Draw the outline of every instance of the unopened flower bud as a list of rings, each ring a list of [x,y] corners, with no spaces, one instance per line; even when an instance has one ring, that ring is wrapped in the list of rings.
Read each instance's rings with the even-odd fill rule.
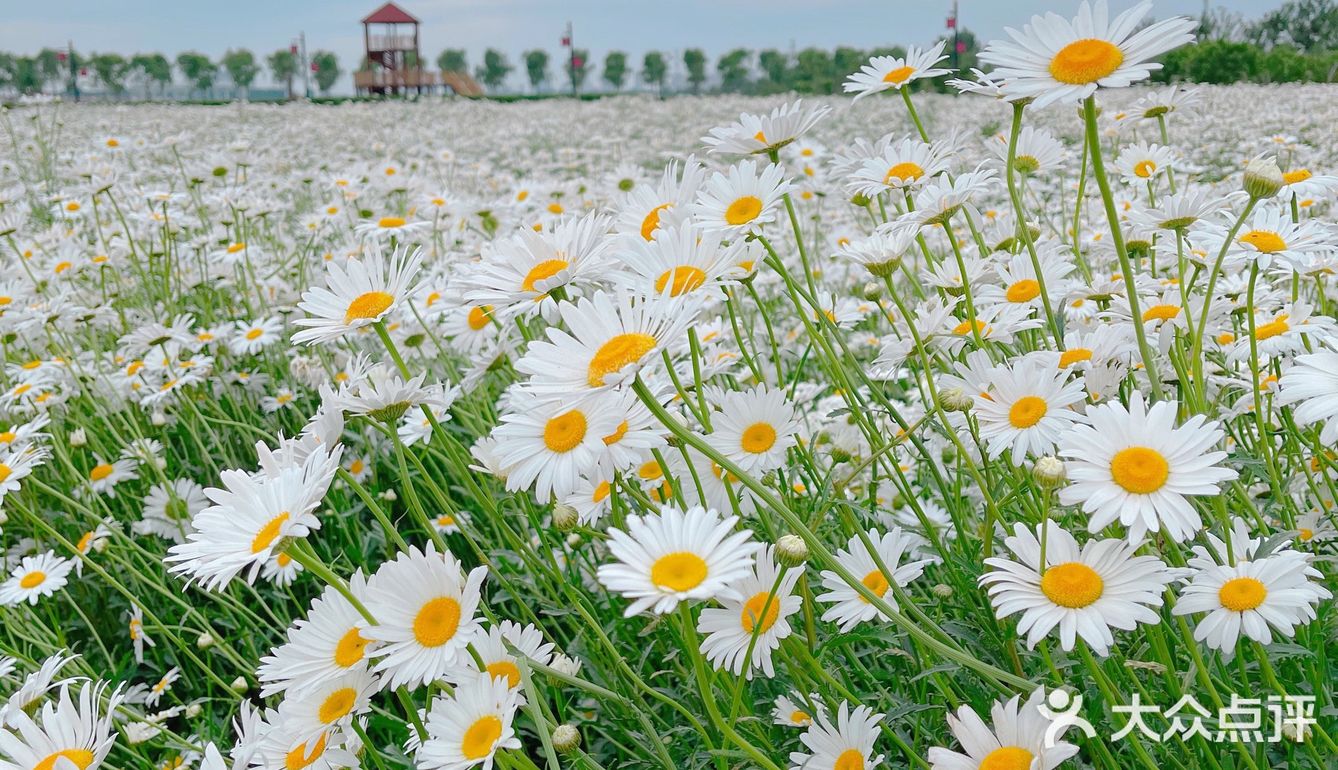
[[[233,691],[240,694],[245,692],[250,688],[244,677],[238,676],[231,682],[230,687]]]
[[[571,724],[561,724],[554,729],[551,736],[554,748],[560,753],[571,753],[578,748],[581,742],[581,736],[579,730]]]
[[[960,388],[952,387],[939,392],[939,402],[943,409],[950,412],[959,411],[966,411],[970,409],[974,402],[972,396]]]
[[[945,599],[952,597],[954,593],[954,589],[949,585],[940,583],[934,585],[931,589],[932,593],[938,598]]]
[[[1059,458],[1052,456],[1043,456],[1036,461],[1032,469],[1033,480],[1043,489],[1053,489],[1063,484],[1067,478],[1065,464]]]
[[[192,719],[196,718],[201,714],[203,710],[201,705],[197,703],[191,703],[186,709],[185,713],[186,717]]]
[[[576,528],[579,522],[579,515],[575,508],[569,505],[563,504],[559,504],[554,507],[552,515],[552,523],[555,529],[561,532],[569,532]]]
[[[380,498],[386,501],[396,501],[398,497],[397,493],[392,489],[387,489],[379,494]]]
[[[1252,198],[1259,199],[1274,197],[1285,184],[1285,179],[1274,158],[1269,157],[1251,159],[1246,166],[1244,176],[1243,188]]]
[[[857,193],[850,198],[852,205],[862,208],[871,204],[871,199],[865,195]]]
[[[68,438],[68,442],[71,447],[78,448],[87,445],[87,435],[85,429],[81,428],[77,428],[70,433]]]
[[[574,532],[569,534],[566,539],[566,544],[569,549],[574,550],[579,548],[583,544],[584,540],[580,534]]]
[[[207,631],[200,634],[196,642],[198,649],[207,649],[213,646],[216,641],[214,637],[210,632]]]
[[[160,427],[166,424],[167,420],[165,412],[160,411],[154,411],[151,416],[151,424],[156,427]]]
[[[794,534],[787,534],[779,538],[776,544],[776,554],[778,562],[784,567],[793,568],[803,565],[809,557],[808,547],[802,538]]]
[[[883,287],[879,282],[870,281],[863,286],[861,294],[864,299],[871,302],[877,301],[882,297]]]

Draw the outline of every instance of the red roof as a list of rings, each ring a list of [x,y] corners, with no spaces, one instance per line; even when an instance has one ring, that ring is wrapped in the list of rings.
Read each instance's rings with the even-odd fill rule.
[[[418,19],[409,14],[393,2],[388,2],[361,21],[365,24],[372,23],[386,23],[390,24],[401,23],[419,23]]]

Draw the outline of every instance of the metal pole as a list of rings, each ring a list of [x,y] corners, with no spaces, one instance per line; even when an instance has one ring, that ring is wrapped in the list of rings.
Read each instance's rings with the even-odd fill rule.
[[[567,41],[569,52],[569,72],[571,81],[573,98],[578,96],[577,79],[576,73],[574,40],[572,22],[567,22]]]
[[[304,93],[307,99],[311,99],[310,69],[305,42],[305,35],[304,31],[300,33],[299,41],[300,39],[301,62],[303,74]]]

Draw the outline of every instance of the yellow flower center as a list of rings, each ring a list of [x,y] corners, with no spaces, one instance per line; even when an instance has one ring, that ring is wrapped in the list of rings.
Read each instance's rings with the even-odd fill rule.
[[[650,577],[653,584],[660,588],[677,592],[687,591],[696,587],[707,577],[708,569],[706,562],[697,554],[687,551],[671,552],[659,558],[652,565]]]
[[[1083,85],[1096,82],[1115,72],[1124,60],[1124,54],[1117,46],[1108,41],[1094,38],[1088,38],[1075,41],[1063,47],[1050,62],[1049,71],[1053,78],[1062,83],[1074,85]]]
[[[349,304],[345,316],[344,322],[346,326],[357,320],[364,320],[376,318],[390,307],[394,303],[394,298],[391,294],[380,291],[372,291],[360,295]]]
[[[894,180],[904,183],[912,182],[920,178],[924,175],[924,169],[914,162],[904,161],[896,164],[890,167],[886,173],[884,179],[884,184],[891,185]]]
[[[1169,475],[1169,463],[1159,451],[1148,447],[1136,446],[1126,448],[1116,453],[1112,459],[1110,468],[1113,481],[1127,491],[1136,494],[1149,494],[1158,490],[1165,484]]]
[[[258,327],[250,330],[245,334],[245,338],[250,341],[253,341],[259,338],[264,334],[264,330]]]
[[[672,204],[666,203],[655,207],[645,216],[641,225],[640,232],[644,240],[649,241],[653,239],[654,232],[659,228],[661,212],[666,209],[672,206]]]
[[[600,503],[607,498],[611,491],[611,487],[609,481],[602,481],[596,486],[592,496],[592,502]]]
[[[1042,398],[1035,396],[1025,396],[1015,401],[1009,411],[1009,423],[1017,429],[1027,429],[1037,424],[1046,414],[1048,410],[1048,406]]]
[[[726,222],[730,225],[741,225],[750,222],[759,216],[763,208],[761,200],[754,196],[744,196],[731,203],[726,210],[724,217]]]
[[[478,760],[489,755],[502,734],[503,728],[503,722],[496,716],[490,714],[479,718],[466,730],[462,740],[461,753],[469,760]]]
[[[352,687],[344,687],[335,691],[325,698],[318,710],[318,719],[325,724],[330,724],[342,718],[350,713],[356,701],[357,691]]]
[[[620,423],[615,432],[603,438],[603,441],[606,446],[611,446],[619,442],[624,438],[630,427],[628,421],[625,420]]]
[[[114,470],[113,466],[109,464],[104,463],[96,465],[92,468],[89,474],[90,480],[95,482],[103,480],[112,474]]]
[[[94,761],[95,755],[86,749],[80,748],[59,751],[49,755],[35,766],[33,770],[53,770],[58,760],[63,758],[73,763],[81,770],[86,770]]]
[[[1180,306],[1168,304],[1157,304],[1149,307],[1142,315],[1142,320],[1144,323],[1155,320],[1164,321],[1168,321],[1177,318],[1181,310]]]
[[[863,585],[871,591],[877,597],[883,597],[890,588],[890,584],[886,578],[880,570],[875,569],[866,574],[862,580]],[[859,599],[863,602],[868,603],[868,600],[861,594]]]
[[[571,451],[581,444],[587,433],[587,419],[580,410],[573,410],[547,420],[543,434],[544,445],[551,451],[557,453],[565,453]]]
[[[1252,230],[1239,237],[1239,242],[1251,246],[1256,250],[1263,253],[1275,253],[1283,251],[1287,248],[1287,244],[1277,232],[1263,230]]]
[[[487,665],[486,669],[493,679],[504,679],[508,682],[508,686],[513,688],[519,686],[521,679],[521,675],[517,666],[513,663],[509,661],[499,661]]]
[[[19,582],[20,587],[26,589],[32,589],[44,583],[46,579],[46,573],[40,570],[36,570],[26,574]]]
[[[1289,314],[1281,314],[1272,321],[1256,327],[1256,339],[1262,341],[1282,334],[1290,330],[1290,326],[1288,322]]]
[[[1022,279],[1011,284],[1008,288],[1005,295],[1007,300],[1012,303],[1023,303],[1028,302],[1036,298],[1040,293],[1040,286],[1038,281],[1031,279]]]
[[[443,596],[429,600],[420,609],[414,619],[413,626],[414,635],[419,644],[425,647],[439,647],[455,636],[461,617],[461,606],[455,599]]]
[[[1070,562],[1051,567],[1046,570],[1041,580],[1041,591],[1054,603],[1063,607],[1076,609],[1089,606],[1101,598],[1104,590],[1104,583],[1100,576],[1090,567],[1078,562]]]
[[[288,520],[290,516],[290,512],[284,511],[272,519],[260,529],[254,537],[251,546],[251,554],[258,554],[271,546],[278,537],[283,526]]]
[[[13,471],[10,466],[0,461],[0,482],[4,482],[12,475]]]
[[[670,295],[676,297],[688,292],[695,290],[705,284],[707,277],[704,271],[694,266],[686,265],[681,265],[664,272],[655,282],[656,293],[663,293],[666,287],[669,287]]]
[[[1309,528],[1301,528],[1298,533],[1300,541],[1309,542],[1314,536],[1314,530]]]
[[[979,766],[979,770],[1030,770],[1034,756],[1029,750],[1014,746],[1007,746],[992,751],[982,760]]]
[[[1134,175],[1145,179],[1150,177],[1157,171],[1157,164],[1153,161],[1149,159],[1144,159],[1136,163],[1133,168]]]
[[[547,206],[547,210],[551,213],[556,215],[564,213],[564,209],[561,204],[557,202],[553,202]]]
[[[536,291],[536,283],[552,277],[569,266],[567,261],[560,259],[549,259],[534,265],[525,276],[522,282],[522,291]]]
[[[638,361],[655,347],[657,343],[656,339],[649,334],[632,332],[616,335],[606,342],[597,350],[588,367],[587,380],[590,387],[601,387],[608,375]]]
[[[1242,612],[1258,608],[1266,599],[1268,592],[1263,583],[1256,578],[1248,577],[1238,577],[1225,582],[1219,591],[1219,599],[1223,607],[1231,611]]]
[[[962,321],[952,329],[952,333],[956,335],[963,336],[969,334],[974,326],[976,331],[985,332],[988,330],[988,326],[982,321],[977,320],[975,321]]]
[[[378,224],[379,227],[387,229],[391,229],[403,227],[407,222],[404,218],[392,216],[387,216],[379,219]]]
[[[865,759],[862,753],[858,749],[850,748],[842,752],[837,758],[833,766],[833,770],[864,770],[865,766]]]
[[[747,600],[741,613],[741,624],[744,631],[751,634],[756,628],[758,633],[764,633],[771,629],[779,617],[781,598],[778,596],[772,597],[769,606],[767,601],[770,594],[767,590],[755,594]]]
[[[1295,184],[1311,178],[1312,174],[1308,169],[1301,168],[1286,172],[1282,175],[1286,184]]]
[[[756,454],[768,451],[776,443],[777,433],[773,426],[764,422],[758,422],[746,428],[741,437],[741,446],[745,451]]]
[[[811,717],[807,713],[800,710],[796,710],[791,713],[789,718],[791,722],[797,725],[807,725],[811,723]]]
[[[1085,348],[1070,348],[1061,354],[1057,368],[1063,369],[1079,362],[1092,360],[1093,355],[1093,351]]]
[[[341,668],[349,668],[362,661],[365,655],[365,649],[369,641],[361,636],[358,629],[354,628],[346,632],[337,643],[334,653],[334,663]]]
[[[311,753],[307,754],[307,743],[302,743],[288,752],[285,757],[285,770],[302,770],[316,762],[323,754],[326,747],[327,735],[323,734],[311,749]]]
[[[883,76],[883,82],[898,85],[906,82],[915,71],[915,68],[910,66],[902,66],[889,71]]]

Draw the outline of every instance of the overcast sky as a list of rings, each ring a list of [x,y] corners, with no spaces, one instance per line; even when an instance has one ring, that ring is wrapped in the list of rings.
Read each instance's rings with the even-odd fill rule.
[[[952,0],[404,0],[399,4],[421,20],[422,54],[432,61],[444,47],[467,48],[473,67],[487,46],[505,50],[515,65],[522,51],[538,47],[557,53],[565,23],[573,22],[577,47],[588,48],[597,64],[611,48],[630,52],[638,70],[641,53],[654,49],[672,52],[699,46],[712,57],[737,46],[754,49],[852,46],[864,48],[894,44],[929,43],[942,36]],[[327,49],[336,53],[345,72],[360,60],[362,47],[361,19],[381,4],[375,0],[42,0],[38,2],[0,0],[0,50],[30,54],[44,47],[63,47],[70,40],[81,53],[111,51],[123,54],[198,50],[216,60],[230,47],[246,47],[260,56],[284,46],[305,31],[308,50]],[[1068,15],[1079,5],[1078,0],[960,0],[961,24],[985,40],[1001,35],[1004,26],[1024,24],[1032,14],[1053,10]],[[1281,4],[1281,0],[1211,0],[1211,6],[1227,8],[1252,19]],[[1152,14],[1159,18],[1178,14],[1199,15],[1204,0],[1156,0]],[[1134,5],[1134,0],[1111,0],[1112,13]],[[256,85],[270,82],[266,72]]]

